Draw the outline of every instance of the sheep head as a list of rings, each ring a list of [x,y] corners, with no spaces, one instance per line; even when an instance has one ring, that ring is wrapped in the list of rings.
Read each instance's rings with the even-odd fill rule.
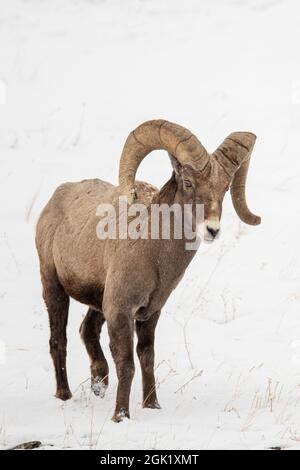
[[[119,177],[119,183],[122,193],[127,196],[129,203],[133,202],[135,197],[134,184],[136,172],[141,161],[153,150],[164,149],[169,153],[177,181],[183,193],[184,201],[204,204],[205,230],[205,238],[212,241],[219,232],[223,198],[226,192],[230,188],[234,208],[242,221],[251,225],[258,225],[262,219],[250,212],[247,205],[245,191],[247,174],[251,155],[257,136],[249,132],[237,132],[230,134],[211,155],[193,134],[182,126],[162,120],[154,120],[146,122],[130,133],[124,146],[120,162]]]

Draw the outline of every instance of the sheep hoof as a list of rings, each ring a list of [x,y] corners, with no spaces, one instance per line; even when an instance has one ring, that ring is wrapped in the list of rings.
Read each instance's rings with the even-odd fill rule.
[[[112,418],[112,422],[113,421],[117,423],[118,423],[122,422],[125,418],[129,419],[130,418],[129,411],[123,408],[122,408],[117,412],[115,412]]]
[[[161,409],[161,408],[160,404],[156,401],[155,402],[143,403],[143,408],[154,409]]]
[[[91,389],[95,395],[101,397],[99,398],[104,398],[106,391],[108,387],[108,383],[105,383],[103,378],[102,378],[98,376],[96,377],[92,377],[91,380]]]
[[[60,389],[62,390],[57,390],[55,397],[64,401],[69,400],[71,397],[72,399],[72,393],[67,389]]]

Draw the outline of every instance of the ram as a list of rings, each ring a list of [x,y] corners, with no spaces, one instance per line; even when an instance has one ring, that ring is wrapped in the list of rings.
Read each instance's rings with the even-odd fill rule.
[[[154,341],[155,329],[162,309],[170,294],[179,282],[197,250],[186,250],[186,237],[178,238],[171,234],[169,238],[123,237],[100,239],[97,235],[97,208],[102,204],[110,204],[117,209],[121,196],[126,196],[129,206],[137,202],[148,208],[152,203],[170,206],[175,203],[180,206],[202,204],[204,208],[204,237],[212,241],[219,233],[223,198],[230,187],[233,204],[240,219],[248,224],[255,225],[260,224],[260,218],[249,211],[245,196],[245,186],[251,153],[256,139],[254,134],[247,132],[236,132],[229,135],[213,154],[209,154],[195,136],[185,128],[164,120],[152,120],[141,125],[128,136],[121,156],[119,174],[119,187],[98,179],[60,185],[44,209],[38,221],[36,233],[36,244],[39,256],[43,295],[48,310],[50,325],[50,352],[54,363],[57,387],[56,397],[66,401],[72,396],[69,388],[66,367],[66,330],[70,297],[90,307],[79,329],[90,359],[91,387],[96,395],[103,395],[108,385],[108,365],[100,345],[101,328],[106,320],[110,341],[110,348],[116,367],[118,382],[115,412],[112,419],[117,422],[129,416],[129,400],[131,385],[134,374],[134,326],[137,334],[137,353],[141,364],[143,387],[143,407],[158,408],[154,372]],[[156,149],[164,149],[169,153],[173,169],[172,175],[168,182],[159,190],[146,183],[134,180],[139,165],[146,155]],[[197,223],[192,210],[192,224]]]

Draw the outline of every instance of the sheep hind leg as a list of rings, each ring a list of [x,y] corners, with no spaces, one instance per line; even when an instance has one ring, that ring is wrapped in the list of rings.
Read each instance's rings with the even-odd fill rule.
[[[85,346],[90,359],[91,381],[91,388],[96,396],[104,397],[108,384],[108,378],[109,370],[108,365],[100,344],[100,335],[102,327],[105,321],[105,319],[102,312],[94,310],[90,308],[87,313],[80,327],[80,334]]]
[[[68,318],[69,302],[69,297],[65,292],[59,281],[55,272],[51,270],[51,275],[42,276],[43,290],[43,295],[46,305],[48,311],[50,327],[50,352],[54,365],[56,378],[57,390],[55,396],[63,401],[70,399],[72,396],[68,383],[66,364],[66,355],[67,339],[66,330]]]
[[[157,312],[145,321],[136,321],[135,325],[138,338],[137,348],[137,352],[140,362],[142,372],[143,392],[143,407],[146,408],[159,409],[160,407],[157,399],[155,378],[154,373],[154,347],[155,329],[161,312]]]

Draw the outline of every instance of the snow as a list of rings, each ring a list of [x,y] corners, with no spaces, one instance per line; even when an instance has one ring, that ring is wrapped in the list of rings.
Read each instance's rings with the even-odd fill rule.
[[[5,448],[29,440],[41,440],[44,448],[155,449],[262,449],[276,446],[300,449],[300,291],[299,220],[297,205],[300,195],[299,130],[300,124],[299,2],[291,0],[204,1],[122,0],[67,0],[63,1],[5,0],[0,5],[0,76],[2,100],[0,106],[0,312],[0,337],[3,351],[0,362],[0,447]],[[138,361],[131,396],[131,419],[117,425],[111,421],[116,391],[116,375],[109,351],[106,327],[102,335],[102,344],[110,365],[110,386],[103,400],[90,392],[88,359],[77,331],[87,308],[75,302],[71,304],[68,329],[68,372],[73,398],[65,404],[54,398],[54,373],[48,349],[49,326],[41,292],[38,263],[34,242],[35,223],[42,208],[59,182],[98,177],[116,183],[119,157],[126,136],[139,123],[151,118],[165,118],[191,128],[208,149],[212,150],[233,130],[250,130],[258,135],[248,181],[248,199],[252,210],[262,216],[262,226],[251,227],[239,222],[228,196],[224,206],[221,238],[213,244],[202,246],[180,284],[167,302],[157,329],[156,352],[156,372],[161,410],[141,409],[141,380]],[[145,159],[138,177],[159,186],[168,179],[171,169],[165,153],[157,152]]]

